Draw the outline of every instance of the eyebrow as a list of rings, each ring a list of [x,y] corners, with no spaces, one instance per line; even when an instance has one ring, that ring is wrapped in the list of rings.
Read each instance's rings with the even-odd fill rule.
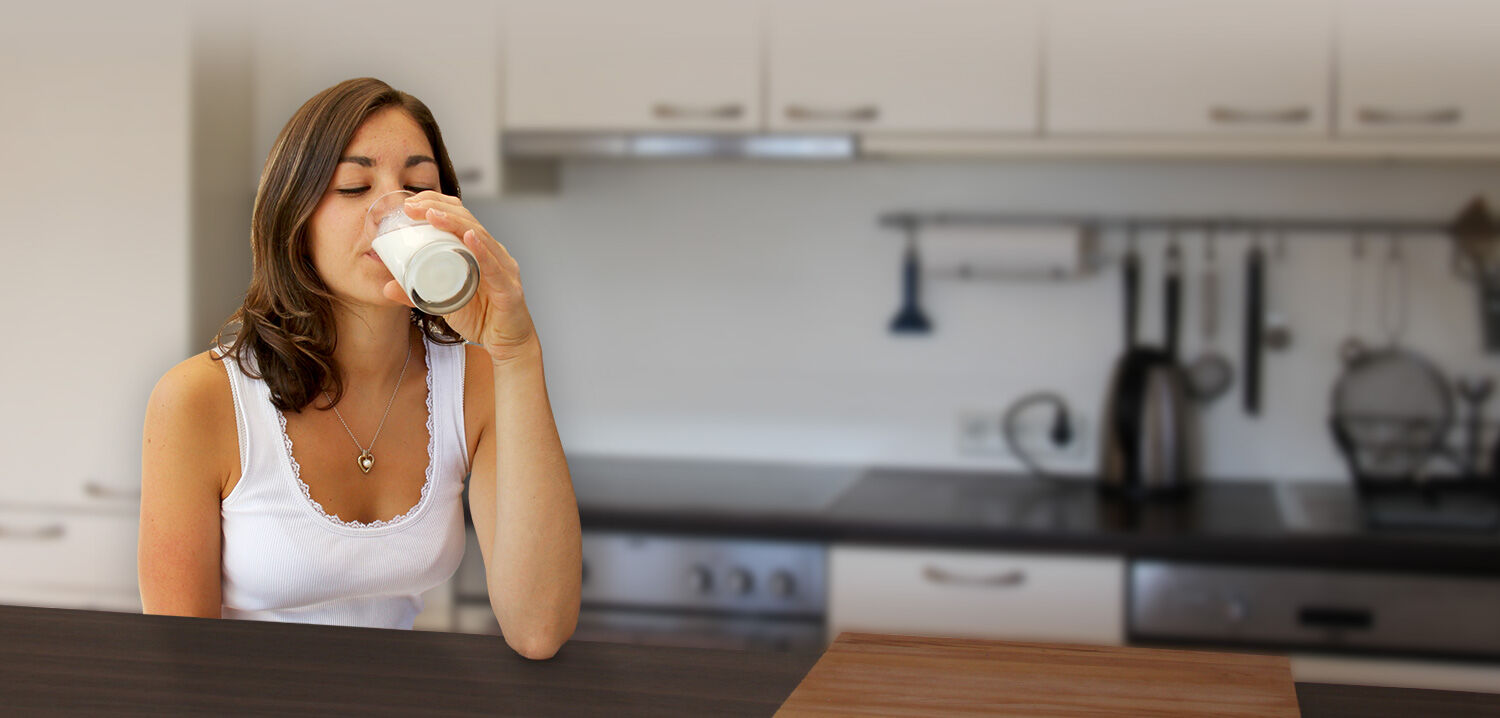
[[[373,167],[375,163],[370,157],[362,156],[345,156],[340,158],[339,163],[350,162],[365,167]],[[412,155],[407,158],[404,167],[409,168],[424,163],[436,163],[432,157],[424,155]]]

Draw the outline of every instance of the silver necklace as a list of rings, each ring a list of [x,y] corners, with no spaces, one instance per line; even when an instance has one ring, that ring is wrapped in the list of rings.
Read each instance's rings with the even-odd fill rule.
[[[374,457],[371,450],[378,437],[398,391],[410,358],[412,343],[409,339],[407,355],[396,384],[396,390],[392,394],[369,448],[361,446],[335,406],[331,407],[349,435],[361,452],[355,461],[362,472],[368,474],[374,464]],[[332,401],[325,389],[323,393],[332,406]]]

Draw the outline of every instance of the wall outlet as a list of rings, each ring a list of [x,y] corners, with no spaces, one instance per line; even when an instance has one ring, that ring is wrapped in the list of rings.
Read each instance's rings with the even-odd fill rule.
[[[1076,411],[1071,411],[1072,437],[1068,443],[1059,445],[1053,441],[1052,432],[1055,415],[1054,407],[1039,407],[1026,409],[1018,418],[1016,436],[1018,445],[1033,459],[1042,462],[1052,459],[1073,459],[1086,457],[1092,440],[1093,428],[1087,418]],[[958,413],[958,448],[960,455],[994,457],[1015,455],[1002,434],[1003,409],[985,409],[963,408]]]

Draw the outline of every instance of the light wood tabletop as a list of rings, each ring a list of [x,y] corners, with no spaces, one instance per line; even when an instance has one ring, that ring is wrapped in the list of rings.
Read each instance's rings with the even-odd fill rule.
[[[884,716],[1087,716],[1094,718],[1153,716],[1227,716],[1291,718],[1301,715],[1289,663],[1286,657],[1145,648],[1010,642],[847,633],[839,636],[777,712],[777,716],[879,715]]]

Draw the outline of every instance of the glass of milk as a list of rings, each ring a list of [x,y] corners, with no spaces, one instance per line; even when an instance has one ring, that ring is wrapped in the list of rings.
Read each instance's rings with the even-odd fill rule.
[[[416,307],[427,314],[438,315],[450,313],[464,306],[476,293],[480,276],[477,261],[472,252],[453,234],[435,227],[425,220],[411,218],[404,210],[405,200],[415,194],[405,189],[383,194],[367,209],[366,226],[375,228],[372,248]]]

